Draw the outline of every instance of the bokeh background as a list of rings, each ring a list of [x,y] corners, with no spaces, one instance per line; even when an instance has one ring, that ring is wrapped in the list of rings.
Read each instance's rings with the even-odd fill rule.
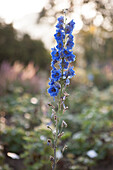
[[[51,111],[48,106],[48,102],[52,102],[52,100],[47,93],[48,84],[48,80],[51,68],[50,66],[51,58],[50,54],[51,48],[55,46],[56,43],[54,39],[55,27],[57,17],[63,14],[62,10],[68,7],[67,20],[74,19],[76,24],[74,29],[75,45],[73,50],[76,56],[76,61],[74,64],[76,75],[72,80],[70,86],[67,90],[70,95],[66,102],[66,104],[69,108],[62,117],[68,124],[65,134],[59,142],[59,148],[57,151],[57,156],[59,160],[58,165],[58,170],[113,170],[113,1],[111,0],[25,0],[0,0],[0,170],[51,170],[51,164],[49,160],[49,155],[53,153],[51,149],[47,144],[47,137],[51,138],[51,133],[45,126],[51,123],[50,117]],[[69,145],[66,151],[62,154],[61,149],[64,144]]]

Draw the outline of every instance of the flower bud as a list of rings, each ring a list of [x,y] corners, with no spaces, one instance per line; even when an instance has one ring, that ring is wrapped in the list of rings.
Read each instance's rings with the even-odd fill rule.
[[[63,115],[64,113],[68,108],[68,106],[66,106],[63,110]]]
[[[66,97],[65,95],[63,98],[63,101],[65,101]]]
[[[63,106],[64,110],[66,107],[63,101]]]
[[[56,121],[57,120],[57,116],[55,114],[54,116],[54,120]]]
[[[63,119],[61,127],[65,127],[66,129],[67,125],[67,124]]]
[[[50,145],[51,143],[51,139],[48,139],[47,141],[47,145]]]
[[[68,106],[66,106],[65,109],[66,111],[68,108]]]
[[[48,103],[48,107],[49,106],[53,108],[56,108],[50,103]]]
[[[63,150],[62,148],[62,152],[66,151],[64,150],[67,149],[67,145],[64,145]]]
[[[65,132],[60,132],[62,133],[58,134],[58,138],[62,137],[64,133]]]
[[[54,162],[52,161],[54,161],[54,157],[50,155],[50,161]]]
[[[48,125],[47,124],[47,128],[51,130],[52,130],[50,126]]]
[[[52,113],[55,114],[56,113],[54,109],[52,109]]]
[[[54,130],[53,133],[53,135],[56,135],[56,130]]]
[[[64,95],[67,97],[70,95],[66,92],[64,92]]]
[[[51,119],[54,115],[54,114],[53,112],[51,115]]]

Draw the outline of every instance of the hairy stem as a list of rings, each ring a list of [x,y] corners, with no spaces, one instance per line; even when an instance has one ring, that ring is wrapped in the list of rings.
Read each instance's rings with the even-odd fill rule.
[[[56,169],[56,153],[57,141],[57,120],[56,122],[56,132],[54,140],[54,156],[53,169],[54,170]]]

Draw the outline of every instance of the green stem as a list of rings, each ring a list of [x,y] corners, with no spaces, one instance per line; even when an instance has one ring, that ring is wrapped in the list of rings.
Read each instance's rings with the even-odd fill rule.
[[[60,102],[59,100],[58,113],[56,123],[55,125],[56,129],[55,128],[56,131],[54,139],[54,160],[52,170],[55,170],[56,168],[56,162],[57,164],[56,159],[56,150],[57,146],[58,134],[58,125],[59,121],[58,117],[60,109]]]

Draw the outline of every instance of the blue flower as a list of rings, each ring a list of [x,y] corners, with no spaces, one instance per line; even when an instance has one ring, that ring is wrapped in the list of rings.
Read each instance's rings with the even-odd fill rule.
[[[74,37],[72,34],[69,34],[68,37],[69,40],[73,41]]]
[[[73,31],[75,23],[72,19],[68,24],[72,29]]]
[[[70,55],[71,52],[67,49],[64,49],[63,51],[63,55],[62,53],[63,57],[68,57],[66,56]]]
[[[65,30],[66,34],[70,34],[72,31],[71,27],[68,25],[67,24]]]
[[[64,77],[69,79],[73,77],[75,75],[75,71],[72,69],[75,67],[69,67],[69,69],[68,70],[64,72]]]
[[[53,97],[58,95],[59,90],[55,85],[51,85],[49,89],[48,90],[48,94],[49,92],[50,96],[54,96]]]
[[[74,41],[73,43],[74,38],[72,34],[70,34],[66,37],[68,37],[66,45],[67,49],[72,49],[74,45]]]
[[[74,28],[75,23],[72,19],[66,26],[65,30],[66,34],[68,34],[72,33],[72,32]]]
[[[49,78],[50,82],[47,84],[52,85],[54,84],[54,79]]]
[[[51,66],[55,71],[56,67],[54,66],[57,62],[57,60],[52,60],[51,65]]]
[[[67,49],[72,49],[74,45],[74,42],[72,40],[68,39],[66,45]]]
[[[76,61],[75,60],[75,55],[71,52],[73,51],[69,51],[69,49],[64,49],[63,52],[63,57],[69,61],[70,62]]]
[[[59,22],[59,23],[63,23],[64,25],[64,18],[65,17],[61,16],[57,19]]]
[[[57,42],[59,41],[63,41],[64,37],[65,37],[64,32],[62,32],[59,28],[56,32],[56,34],[54,34],[54,36]]]
[[[68,79],[67,78],[65,83],[67,87],[70,83],[70,80]]]
[[[61,75],[61,74],[60,70],[52,70],[51,73],[52,79],[54,79],[54,81],[58,81],[60,79]]]
[[[69,62],[68,62],[64,59],[65,60],[61,60],[60,63],[60,68],[63,69],[61,68],[66,69],[67,69],[69,64]]]
[[[56,47],[58,50],[62,50],[63,48],[63,41],[59,41]]]
[[[60,55],[58,51],[57,52],[56,48],[52,48],[52,53],[51,51],[52,59],[58,61],[60,59]]]
[[[71,52],[66,56],[65,56],[68,61],[71,62],[75,61],[75,55]]]
[[[62,23],[58,23],[56,26],[57,29],[64,30],[64,27]]]
[[[64,30],[64,17],[62,16],[58,18],[58,22],[56,26],[57,29]]]
[[[64,49],[60,51],[60,58],[61,58],[65,57],[64,50]]]
[[[56,82],[55,85],[59,90],[61,87],[60,83]]]
[[[57,29],[64,30],[64,25],[63,21],[62,23],[63,19],[59,19],[59,21],[56,26]]]
[[[91,73],[89,74],[88,75],[88,79],[91,81],[95,80],[94,79],[94,75]]]

